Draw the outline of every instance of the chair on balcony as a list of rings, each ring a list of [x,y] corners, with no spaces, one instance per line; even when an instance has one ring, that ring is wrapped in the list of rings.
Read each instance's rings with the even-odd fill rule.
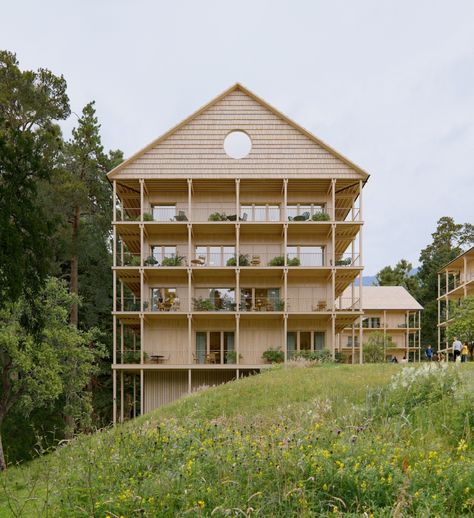
[[[327,308],[327,302],[324,300],[319,300],[316,305],[313,305],[313,311],[325,311]]]
[[[261,257],[258,255],[253,255],[250,262],[251,266],[259,266],[261,263]]]
[[[206,263],[206,258],[203,256],[198,256],[197,258],[193,259],[190,261],[192,265],[197,266],[204,266]]]

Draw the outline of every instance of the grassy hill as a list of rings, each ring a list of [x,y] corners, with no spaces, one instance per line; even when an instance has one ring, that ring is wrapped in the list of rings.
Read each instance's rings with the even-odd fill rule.
[[[11,468],[0,480],[0,517],[35,517],[51,516],[72,517],[279,516],[283,517],[342,516],[380,517],[473,515],[474,511],[474,457],[472,444],[474,388],[472,380],[474,368],[466,365],[433,371],[389,365],[324,365],[315,367],[278,369],[195,394],[125,425],[77,439],[71,444],[21,467]]]

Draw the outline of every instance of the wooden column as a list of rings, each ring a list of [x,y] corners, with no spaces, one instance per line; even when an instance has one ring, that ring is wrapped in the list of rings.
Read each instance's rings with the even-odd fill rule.
[[[113,315],[113,364],[112,368],[113,384],[113,423],[116,424],[117,418],[116,397],[117,399],[117,388],[116,371],[115,366],[117,362],[117,336],[116,315]],[[115,291],[114,293],[114,302],[115,300]]]
[[[288,316],[286,312],[283,317],[283,340],[282,338],[283,343],[284,359],[285,364],[287,363],[288,359],[287,340],[288,326],[287,322]]]
[[[438,296],[437,300],[438,320],[438,324],[442,324],[441,323],[441,277],[439,273],[438,274]],[[441,329],[440,325],[438,325],[437,333],[438,339],[438,349],[436,350],[440,351],[441,347]]]
[[[240,315],[238,312],[235,316],[235,340],[236,362],[238,366],[240,363]]]
[[[189,365],[193,364],[192,351],[193,347],[192,346],[193,342],[192,329],[192,314],[188,313],[187,317],[188,331],[188,365]]]
[[[124,374],[123,370],[121,370],[120,375],[120,422],[123,423],[124,421]]]
[[[352,364],[355,364],[355,327],[353,322],[352,325],[352,350],[351,352]]]
[[[192,373],[191,369],[188,369],[188,394],[191,394],[192,392]]]
[[[193,221],[192,212],[192,179],[188,177],[187,181],[188,195],[188,220],[192,222]]]
[[[363,228],[361,224],[359,231],[359,241],[358,239],[359,249],[358,253],[359,257],[359,266],[363,268]],[[362,223],[363,220],[363,183],[361,179],[359,182],[359,218]],[[359,302],[361,311],[363,312],[364,305],[363,304],[363,270],[361,270],[359,274]],[[362,364],[363,362],[363,336],[362,319],[362,315],[360,318],[360,327],[359,331],[360,335],[359,354],[359,363]]]
[[[335,357],[335,350],[336,346],[335,341],[335,322],[336,316],[334,312],[331,316],[331,330],[332,350],[332,358],[334,361]]]

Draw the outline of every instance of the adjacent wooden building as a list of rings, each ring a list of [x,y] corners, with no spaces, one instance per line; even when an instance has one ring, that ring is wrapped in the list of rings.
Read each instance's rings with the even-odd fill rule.
[[[385,359],[390,362],[394,357],[399,361],[419,361],[421,357],[421,312],[423,308],[409,292],[403,286],[366,286],[364,290],[364,300],[362,321],[362,339],[359,335],[359,330],[355,323],[343,330],[339,337],[338,347],[344,359],[350,361],[359,355],[360,343],[364,344],[372,334],[377,333],[383,336],[383,341],[385,349]],[[343,296],[348,297],[353,288],[348,288]],[[356,296],[359,288],[355,286]]]
[[[452,321],[453,308],[462,300],[469,296],[474,296],[474,246],[441,268],[438,273],[438,350],[447,353],[451,352],[451,347],[448,340],[446,331]]]
[[[286,362],[296,351],[329,349],[334,356],[338,348],[338,334],[348,328],[362,340],[364,330],[361,322],[364,289],[353,289],[356,279],[362,280],[363,263],[362,244],[363,212],[362,193],[368,174],[238,83],[109,173],[114,192],[113,227],[113,334],[114,421],[148,411],[205,385],[212,385],[260,371],[266,364],[261,355],[268,349],[281,349]],[[223,146],[235,136],[248,141],[235,151]],[[350,361],[362,362],[361,349]]]

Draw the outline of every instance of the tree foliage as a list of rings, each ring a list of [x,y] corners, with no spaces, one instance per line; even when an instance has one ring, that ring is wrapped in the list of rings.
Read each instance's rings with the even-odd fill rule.
[[[22,325],[23,316],[30,311],[30,304],[22,297],[16,302],[7,304],[0,312],[0,369],[2,380],[0,391],[0,430],[5,417],[14,409],[27,416],[33,409],[51,405],[63,395],[66,407],[66,411],[78,421],[85,420],[90,413],[90,396],[83,390],[90,377],[97,369],[97,361],[105,352],[97,342],[98,334],[96,330],[82,331],[69,324],[69,311],[74,298],[63,283],[54,278],[48,278],[44,288],[39,292],[36,307],[43,313],[41,319],[44,324],[40,337]],[[4,468],[2,449],[0,444],[0,469]]]
[[[459,305],[455,307],[451,316],[453,320],[447,328],[447,336],[449,341],[452,341],[456,337],[463,341],[470,343],[474,343],[474,296],[470,296],[460,301]]]
[[[413,272],[413,267],[411,263],[405,259],[401,259],[394,267],[388,266],[385,267],[376,274],[376,285],[381,286],[403,286],[412,296],[417,297],[418,294],[419,284],[417,276]]]
[[[387,348],[395,347],[391,336],[388,335],[384,336],[384,333],[377,331],[378,332],[371,333],[368,339],[363,345],[363,355],[365,363],[381,363],[385,361],[385,352]]]
[[[16,301],[25,291],[34,295],[40,288],[49,268],[50,250],[45,244],[52,231],[52,220],[41,210],[37,194],[38,181],[49,179],[57,161],[62,141],[59,128],[54,122],[67,118],[70,112],[65,80],[46,69],[21,71],[15,54],[0,50],[0,287],[0,307],[10,301]]]
[[[457,225],[452,217],[443,217],[438,220],[436,229],[432,236],[432,242],[423,249],[420,254],[420,266],[417,275],[420,285],[418,302],[424,307],[421,333],[424,344],[437,343],[437,307],[438,285],[438,271],[446,264],[463,252],[463,248],[474,244],[474,226],[468,223]]]

